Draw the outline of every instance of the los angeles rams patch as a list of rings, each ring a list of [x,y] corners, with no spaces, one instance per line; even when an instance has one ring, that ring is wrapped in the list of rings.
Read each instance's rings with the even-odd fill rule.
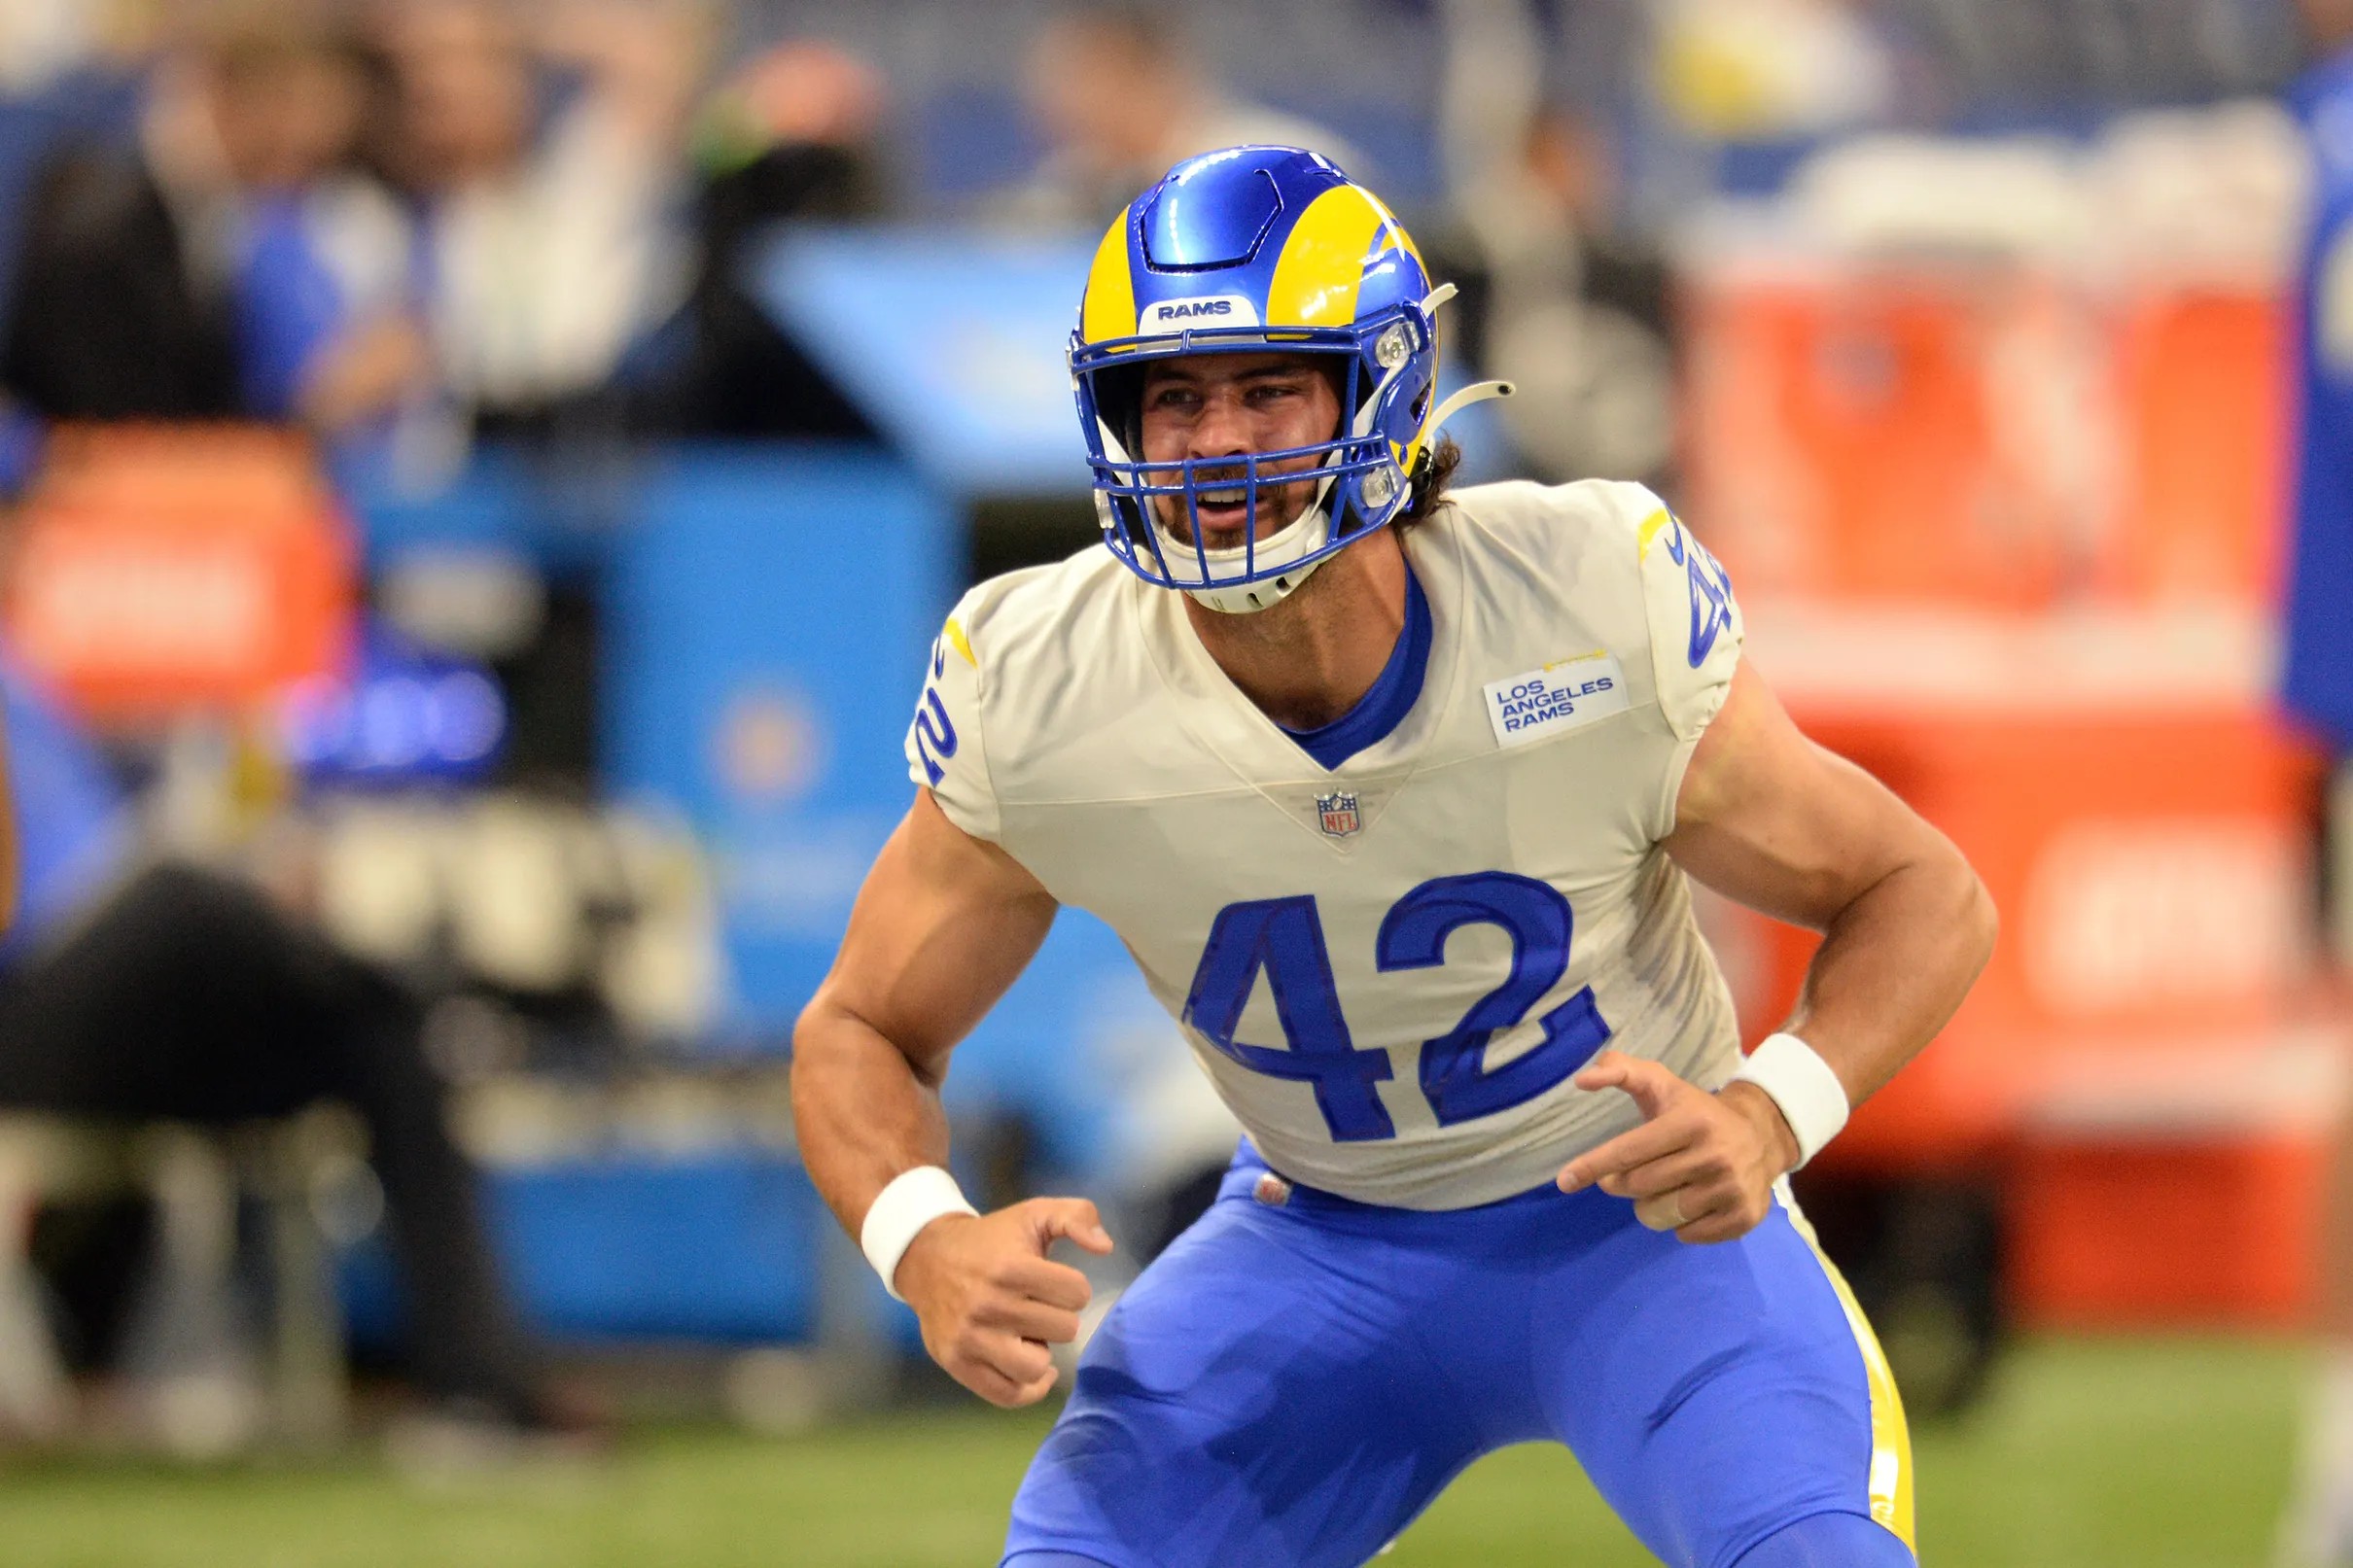
[[[1507,748],[1527,744],[1566,728],[1574,727],[1627,710],[1631,698],[1617,658],[1604,652],[1549,663],[1540,669],[1484,685],[1487,713],[1498,746]]]

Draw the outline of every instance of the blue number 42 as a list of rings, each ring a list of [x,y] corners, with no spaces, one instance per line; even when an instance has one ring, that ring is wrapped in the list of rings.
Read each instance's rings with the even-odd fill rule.
[[[1567,966],[1574,919],[1567,899],[1549,884],[1502,871],[1433,879],[1412,889],[1386,914],[1376,940],[1376,963],[1383,973],[1439,966],[1449,935],[1465,924],[1497,924],[1512,939],[1511,972],[1448,1032],[1422,1044],[1419,1082],[1441,1126],[1491,1115],[1528,1101],[1564,1080],[1593,1056],[1611,1035],[1588,986],[1541,1016],[1542,1040],[1499,1069],[1489,1070],[1484,1057],[1493,1035],[1517,1024],[1558,983]],[[1355,1049],[1343,1013],[1315,899],[1305,895],[1231,904],[1217,913],[1184,1008],[1186,1021],[1219,1051],[1254,1071],[1309,1084],[1335,1141],[1393,1138],[1395,1127],[1374,1085],[1393,1076],[1387,1052]],[[1242,1044],[1235,1033],[1260,973],[1265,973],[1286,1047]]]

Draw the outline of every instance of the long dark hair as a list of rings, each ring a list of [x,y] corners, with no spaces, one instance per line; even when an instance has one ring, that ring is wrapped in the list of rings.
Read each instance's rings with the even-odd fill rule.
[[[1451,436],[1440,435],[1434,444],[1426,448],[1422,463],[1418,466],[1408,505],[1388,526],[1403,531],[1426,520],[1447,499],[1446,492],[1463,457],[1462,449]]]

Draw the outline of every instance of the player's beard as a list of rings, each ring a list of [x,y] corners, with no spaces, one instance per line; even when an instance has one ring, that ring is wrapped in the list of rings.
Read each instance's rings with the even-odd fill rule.
[[[1191,602],[1185,606],[1189,617],[1197,627],[1211,622],[1213,636],[1230,647],[1250,647],[1261,657],[1279,657],[1343,603],[1350,574],[1344,560],[1350,552],[1345,548],[1326,560],[1319,569],[1310,573],[1289,593],[1261,608],[1246,613],[1222,613]],[[1340,564],[1338,572],[1323,569]]]

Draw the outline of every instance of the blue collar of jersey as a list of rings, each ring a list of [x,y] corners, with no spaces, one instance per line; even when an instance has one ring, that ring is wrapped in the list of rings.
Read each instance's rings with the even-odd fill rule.
[[[1345,714],[1321,726],[1306,731],[1284,728],[1284,732],[1327,772],[1389,735],[1414,706],[1422,689],[1432,639],[1432,622],[1425,594],[1409,565],[1407,575],[1404,627],[1385,667],[1370,689]]]

